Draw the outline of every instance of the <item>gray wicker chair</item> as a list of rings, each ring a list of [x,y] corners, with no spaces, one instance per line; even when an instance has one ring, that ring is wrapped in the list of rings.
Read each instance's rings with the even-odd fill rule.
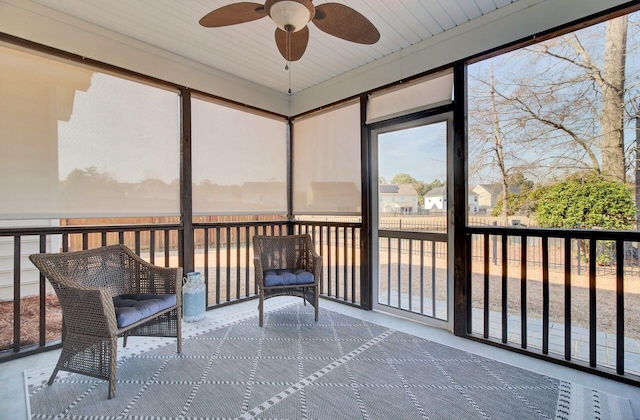
[[[315,252],[313,242],[308,234],[300,235],[276,236],[265,236],[257,235],[253,237],[253,249],[254,255],[255,277],[259,293],[259,325],[263,327],[263,314],[264,300],[272,297],[287,295],[301,297],[315,308],[315,321],[318,321],[319,286],[322,274],[322,257]]]
[[[181,321],[180,316],[181,302],[182,268],[166,268],[155,266],[144,261],[124,245],[112,245],[89,250],[54,254],[34,254],[29,257],[32,262],[50,281],[60,301],[64,322],[63,346],[61,356],[48,382],[51,386],[59,370],[83,374],[109,381],[109,398],[115,397],[116,379],[117,343],[118,336],[128,336],[177,337],[177,352],[181,353]]]

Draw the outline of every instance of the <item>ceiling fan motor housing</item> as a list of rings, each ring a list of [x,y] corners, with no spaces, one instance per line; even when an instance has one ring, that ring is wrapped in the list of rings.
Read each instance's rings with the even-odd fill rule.
[[[308,22],[314,18],[316,10],[311,0],[266,0],[264,7],[266,12],[276,24],[281,29],[288,32],[296,32],[304,28]]]

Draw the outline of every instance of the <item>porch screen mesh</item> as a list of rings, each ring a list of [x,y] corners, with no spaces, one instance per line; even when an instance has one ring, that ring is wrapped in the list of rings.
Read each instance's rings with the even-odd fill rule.
[[[357,215],[361,214],[361,145],[360,110],[359,101],[293,122],[293,209],[295,214],[302,215],[326,214]]]
[[[197,98],[192,98],[192,161],[193,211],[194,215],[239,214],[287,214],[286,180],[287,176],[287,125],[283,119],[275,119]]]
[[[391,88],[390,90],[376,93],[370,96],[368,104],[367,115],[367,123],[372,123],[378,121],[400,116],[446,104],[451,103],[453,91],[453,72],[448,70],[398,87]]]
[[[179,215],[179,98],[177,93],[94,71],[88,68],[0,45],[0,219],[29,219],[44,218],[166,216]]]

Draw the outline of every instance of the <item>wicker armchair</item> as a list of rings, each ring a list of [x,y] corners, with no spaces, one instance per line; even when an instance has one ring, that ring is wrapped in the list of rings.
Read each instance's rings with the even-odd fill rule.
[[[144,261],[124,245],[112,245],[89,250],[54,254],[34,254],[29,257],[35,266],[49,279],[60,301],[64,322],[63,348],[58,362],[47,384],[51,385],[60,370],[83,374],[109,381],[109,398],[115,397],[116,379],[117,343],[118,336],[128,336],[177,337],[177,352],[181,352],[181,323],[180,316],[181,302],[182,268],[165,268],[152,265]]]
[[[271,297],[287,295],[301,297],[315,308],[315,322],[318,318],[319,286],[322,273],[322,257],[315,252],[311,237],[307,234],[301,235],[277,236],[263,236],[257,235],[253,237],[253,249],[254,255],[255,277],[259,293],[259,325],[263,326],[263,312],[264,300]]]

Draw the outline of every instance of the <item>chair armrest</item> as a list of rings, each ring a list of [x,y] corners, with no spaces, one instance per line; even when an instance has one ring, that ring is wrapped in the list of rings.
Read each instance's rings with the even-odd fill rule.
[[[264,283],[264,272],[262,266],[261,261],[258,257],[253,259],[254,264],[255,280],[258,287],[260,289],[263,287]]]
[[[321,256],[314,251],[312,251],[313,265],[314,283],[319,284],[320,281],[322,276],[323,261]]]
[[[127,248],[126,252],[130,259],[135,263],[130,265],[133,271],[130,274],[135,285],[136,291],[140,293],[167,294],[176,294],[178,306],[181,306],[181,294],[183,271],[183,267],[163,267],[152,264],[144,260]]]
[[[322,269],[323,263],[322,257],[312,247],[307,250],[308,254],[308,259],[309,263],[306,269],[314,274],[314,283],[319,283],[321,278]]]
[[[64,323],[67,332],[95,336],[111,337],[117,335],[117,324],[114,305],[109,289],[105,288],[93,288],[63,287],[57,291],[63,311]]]

